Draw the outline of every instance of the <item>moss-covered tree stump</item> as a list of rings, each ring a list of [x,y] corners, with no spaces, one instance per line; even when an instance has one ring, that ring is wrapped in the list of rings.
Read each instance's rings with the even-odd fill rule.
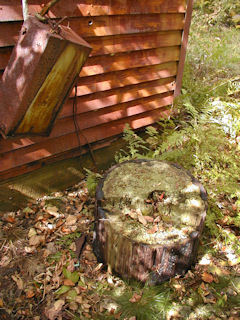
[[[96,195],[96,214],[95,229],[94,250],[99,260],[110,266],[115,272],[125,278],[134,278],[144,282],[155,283],[160,283],[178,274],[182,275],[186,272],[194,261],[197,253],[198,241],[203,228],[207,205],[207,195],[202,185],[189,173],[177,165],[155,160],[133,160],[116,165],[108,171],[98,185]]]

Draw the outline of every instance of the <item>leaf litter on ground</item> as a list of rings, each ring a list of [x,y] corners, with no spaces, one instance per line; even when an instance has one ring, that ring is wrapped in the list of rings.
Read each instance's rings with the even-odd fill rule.
[[[4,233],[1,237],[0,267],[1,275],[0,282],[1,290],[0,297],[1,307],[8,315],[17,319],[38,319],[40,313],[42,319],[86,319],[97,319],[104,314],[106,319],[133,319],[135,315],[131,315],[127,318],[122,318],[123,313],[121,307],[112,297],[117,289],[123,294],[132,287],[113,274],[109,273],[102,263],[98,262],[93,252],[92,245],[94,217],[94,199],[89,196],[85,185],[82,181],[80,185],[76,185],[62,194],[63,200],[54,202],[54,193],[49,199],[45,198],[28,204],[26,208],[13,213],[6,214],[1,221],[1,227]],[[218,252],[213,248],[219,246],[218,240],[212,238],[212,243],[206,247],[214,249],[213,255],[200,250],[197,264],[183,277],[176,277],[170,280],[168,285],[171,289],[174,311],[169,313],[171,319],[188,319],[184,313],[184,305],[188,303],[193,311],[200,304],[209,306],[224,305],[219,313],[222,317],[236,319],[236,315],[239,310],[239,305],[234,308],[228,309],[227,304],[231,299],[239,297],[240,289],[239,281],[240,275],[240,264],[230,265],[223,249]],[[157,231],[157,224],[153,224],[153,218],[137,214],[134,218],[144,225],[149,223],[153,226],[147,231],[153,233]],[[128,299],[129,304],[142,306],[142,291],[132,291],[132,293]],[[219,289],[223,277],[230,279],[219,292]],[[201,249],[206,248],[203,236]],[[176,311],[180,304],[180,311]]]

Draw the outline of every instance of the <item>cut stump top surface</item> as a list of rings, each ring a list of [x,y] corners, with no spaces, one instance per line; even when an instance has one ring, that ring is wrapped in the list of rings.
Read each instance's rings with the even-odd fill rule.
[[[140,159],[121,163],[111,168],[104,176],[98,185],[96,195],[96,216],[94,246],[94,251],[99,260],[110,266],[117,273],[125,278],[132,278],[153,284],[160,283],[176,275],[181,275],[185,273],[195,260],[197,253],[198,241],[202,231],[207,207],[207,195],[202,185],[187,171],[177,165],[155,160],[144,160]]]
[[[102,207],[114,231],[137,242],[153,245],[184,242],[190,234],[197,231],[201,225],[205,217],[206,211],[206,193],[201,184],[182,168],[177,165],[172,164],[155,160],[148,161],[138,160],[123,163],[112,168],[107,174],[102,185]],[[138,216],[158,218],[158,230],[152,234],[149,230],[155,225],[150,223],[146,224],[139,223]],[[136,219],[132,218],[135,214]]]

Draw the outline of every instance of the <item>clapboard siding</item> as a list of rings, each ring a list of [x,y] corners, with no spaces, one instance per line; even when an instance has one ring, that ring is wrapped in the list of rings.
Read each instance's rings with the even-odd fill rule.
[[[99,109],[105,108],[116,104],[128,102],[134,100],[145,97],[148,97],[157,94],[174,90],[175,86],[175,80],[174,76],[169,78],[161,79],[135,84],[113,89],[109,90],[101,91],[90,94],[78,96],[77,100],[77,104],[76,113],[85,113],[91,111],[95,111]],[[63,108],[58,118],[60,119],[72,116],[72,107],[74,99],[69,99]]]
[[[88,112],[80,114],[76,114],[75,119],[77,123],[78,127],[81,131],[88,129],[92,127],[98,126],[109,123],[109,117],[111,121],[116,120],[124,119],[135,114],[142,114],[152,110],[159,109],[173,102],[173,92],[168,92],[156,95],[138,99],[132,101],[128,103],[117,104],[106,108]],[[2,155],[2,159],[6,153],[12,152],[12,149],[16,150],[27,147],[31,145],[40,143],[45,140],[45,141],[57,138],[63,135],[67,135],[75,132],[76,129],[73,120],[73,116],[69,117],[63,118],[57,120],[53,130],[51,134],[51,139],[41,137],[19,138],[11,138],[8,140],[3,140],[1,147]]]
[[[16,150],[15,149],[10,152],[4,154],[1,158],[1,170],[8,170],[14,167],[23,165],[56,155],[62,152],[69,151],[79,146],[78,140],[76,132],[60,136],[50,139],[41,139],[39,143],[35,143],[29,146]],[[87,142],[90,143],[107,138],[108,138],[121,133],[124,128],[126,123],[129,123],[134,130],[144,126],[151,124],[161,117],[167,117],[169,114],[169,110],[165,108],[160,108],[160,109],[149,111],[142,114],[140,118],[138,114],[118,120],[105,123],[99,126],[89,128],[78,132],[80,139],[81,145],[85,145]]]
[[[178,66],[181,50],[182,36],[185,20],[186,0],[140,0],[136,2],[131,0],[70,0],[61,5],[61,1],[48,13],[51,18],[60,18],[68,15],[68,20],[64,24],[69,23],[71,28],[89,42],[93,49],[91,54],[81,72],[79,80],[59,114],[49,137],[13,137],[6,139],[0,138],[0,179],[6,179],[40,167],[42,163],[49,162],[69,157],[80,153],[79,147],[83,148],[90,143],[94,143],[94,148],[101,144],[103,139],[108,139],[122,132],[126,123],[135,129],[154,123],[158,119],[170,115],[169,106],[173,101],[174,91],[176,87],[176,77],[179,71]],[[7,64],[13,48],[18,38],[18,34],[22,24],[22,13],[20,1],[14,0],[0,1],[0,77]],[[39,12],[47,0],[29,0],[29,9],[32,14]],[[75,113],[73,116],[73,106],[75,102]]]
[[[185,0],[168,1],[164,0],[155,0],[149,1],[147,5],[145,0],[140,0],[136,1],[130,0],[80,0],[73,0],[71,1],[65,1],[63,6],[61,2],[54,6],[49,12],[49,17],[54,18],[60,18],[66,16],[70,17],[89,16],[117,15],[136,14],[165,13],[185,13]],[[22,13],[22,9],[20,1],[12,0],[2,0],[0,3],[0,21],[21,21],[23,18]],[[40,1],[36,0],[28,0],[30,14],[34,14],[40,12],[42,8],[42,4],[46,4],[49,0]]]
[[[133,35],[114,35],[112,36],[88,38],[88,43],[92,46],[93,50],[90,56],[94,56],[114,54],[122,52],[127,52],[141,50],[157,48],[180,45],[181,44],[182,32],[180,31],[159,31],[161,32],[147,33],[144,36],[144,42],[141,35],[137,34]],[[4,69],[6,66],[10,57],[13,47],[12,45],[7,47],[0,47],[0,70]]]
[[[143,33],[147,32],[160,31],[182,30],[184,25],[184,14],[165,14],[133,15],[103,16],[83,17],[72,18],[68,19],[69,26],[77,33],[83,36],[86,41],[89,37],[94,37],[127,34]],[[15,45],[17,41],[22,22],[0,22],[0,47]],[[66,22],[62,24],[67,24]]]
[[[144,82],[174,76],[177,74],[177,61],[173,62],[165,63],[158,65],[153,65],[119,71],[90,76],[81,77],[77,88],[77,95],[79,96],[111,89]],[[74,89],[71,95],[72,97],[74,94]]]

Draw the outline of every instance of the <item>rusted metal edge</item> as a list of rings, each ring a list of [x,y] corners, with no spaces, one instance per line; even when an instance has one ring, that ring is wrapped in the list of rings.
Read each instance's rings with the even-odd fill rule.
[[[185,62],[188,39],[191,22],[193,7],[193,0],[188,0],[186,13],[185,16],[185,22],[182,37],[182,41],[180,53],[180,57],[178,66],[178,70],[176,80],[176,88],[174,92],[174,97],[178,96],[180,93],[181,88]]]

